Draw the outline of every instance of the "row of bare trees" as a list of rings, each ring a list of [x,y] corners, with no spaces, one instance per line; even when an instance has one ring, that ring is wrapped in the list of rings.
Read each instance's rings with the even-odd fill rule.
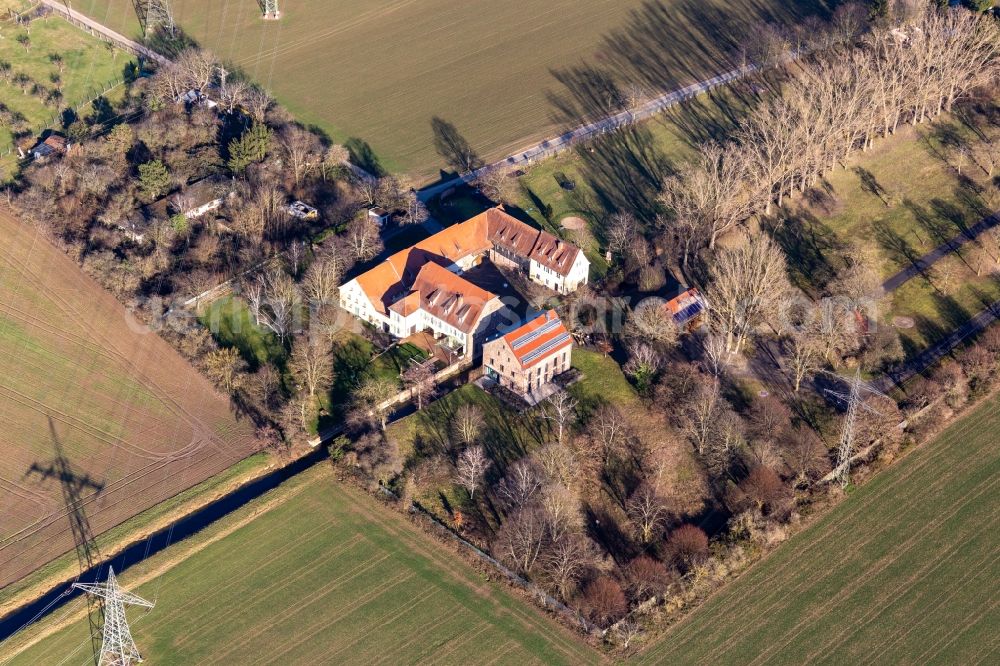
[[[727,141],[705,145],[696,159],[665,180],[661,201],[672,213],[672,228],[684,266],[704,245],[714,249],[718,236],[755,213],[769,213],[774,204],[781,206],[785,197],[815,185],[821,177],[856,150],[869,148],[875,138],[891,135],[901,123],[918,124],[952,108],[955,101],[979,87],[996,81],[1000,72],[1000,28],[994,20],[960,9],[941,10],[931,7],[908,14],[908,20],[893,26],[875,26],[857,43],[850,43],[791,65],[797,70],[774,96],[755,109]]]

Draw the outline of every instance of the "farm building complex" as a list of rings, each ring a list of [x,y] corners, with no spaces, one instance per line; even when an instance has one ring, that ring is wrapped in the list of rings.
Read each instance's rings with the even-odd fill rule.
[[[503,308],[499,298],[462,277],[462,273],[487,259],[501,268],[520,270],[534,282],[564,294],[573,291],[588,281],[589,262],[578,247],[532,227],[507,214],[501,207],[495,207],[459,224],[451,226],[411,247],[396,253],[383,262],[340,287],[340,301],[343,309],[397,337],[404,337],[428,329],[438,338],[445,338],[450,346],[464,355],[470,354],[493,328],[492,316]]]

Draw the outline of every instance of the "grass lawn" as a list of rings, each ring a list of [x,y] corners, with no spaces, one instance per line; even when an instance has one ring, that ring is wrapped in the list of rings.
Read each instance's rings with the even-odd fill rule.
[[[727,28],[765,18],[774,21],[793,21],[807,13],[824,12],[826,3],[814,0],[789,3],[776,0],[697,1],[693,0],[526,0],[516,3],[473,0],[469,2],[374,0],[364,3],[331,3],[327,0],[301,0],[285,4],[281,21],[262,21],[255,2],[207,3],[202,0],[172,0],[174,19],[199,43],[211,49],[269,89],[301,122],[318,125],[338,141],[353,139],[369,144],[383,168],[412,173],[424,180],[434,179],[446,164],[436,151],[431,121],[436,116],[453,125],[483,159],[496,159],[559,132],[552,95],[564,96],[579,78],[573,68],[604,67],[623,78],[639,79],[650,88],[672,89],[730,68],[720,55],[720,46],[735,41]],[[130,0],[76,0],[75,8],[132,37],[140,32]]]
[[[621,368],[613,359],[598,352],[575,348],[572,353],[572,366],[580,371],[585,377],[570,388],[571,394],[584,406],[606,402],[614,404],[624,410],[641,407],[641,402],[634,389],[623,374]]]
[[[428,357],[423,349],[409,343],[395,345],[385,352],[377,355],[373,344],[361,336],[345,330],[338,333],[337,337],[333,342],[333,367],[334,379],[329,396],[323,405],[329,414],[321,419],[320,426],[326,426],[339,421],[343,418],[345,408],[355,387],[370,377],[380,377],[394,382],[402,388],[401,373],[409,366],[412,359],[422,360]]]
[[[56,107],[47,106],[29,91],[26,95],[12,82],[0,83],[0,100],[11,110],[23,114],[37,135],[44,129],[59,124],[51,121],[64,107],[78,105],[98,96],[111,83],[122,78],[124,68],[132,59],[130,55],[116,49],[112,51],[101,41],[59,18],[53,16],[31,22],[30,31],[18,26],[4,25],[0,42],[0,60],[11,64],[13,75],[24,73],[37,83],[53,90],[57,85],[49,78],[54,75],[60,76],[63,96]],[[0,128],[0,152],[9,146],[11,138],[8,128]],[[57,65],[49,59],[54,53],[63,57],[64,68],[61,74]],[[31,39],[28,51],[17,41],[17,37],[25,34]],[[80,110],[80,115],[88,115],[91,108]],[[109,91],[108,96],[113,97],[114,93]]]
[[[878,140],[870,152],[855,154],[846,167],[830,173],[819,188],[789,203],[777,218],[777,236],[788,254],[794,279],[807,290],[818,291],[842,263],[842,254],[851,242],[874,246],[883,279],[909,266],[927,252],[964,231],[1000,207],[1000,189],[967,157],[959,175],[957,154],[948,146],[975,140],[970,129],[952,116],[945,116],[931,124],[905,128],[888,140]],[[970,242],[901,286],[889,297],[881,322],[888,326],[896,316],[913,318],[914,327],[899,330],[908,356],[938,341],[1000,297],[1000,286],[994,273],[996,265],[980,267]],[[983,125],[982,130],[1000,138],[1000,131]]]
[[[799,534],[711,598],[687,618],[660,637],[638,660],[642,663],[702,664],[995,663],[1000,658],[998,593],[1000,538],[1000,455],[995,434],[1000,424],[1000,397],[994,397],[892,467],[871,480],[820,521]]]
[[[212,302],[199,317],[200,322],[208,328],[219,343],[224,346],[237,348],[245,360],[253,367],[270,362],[282,363],[287,356],[287,352],[277,337],[271,332],[258,327],[252,320],[252,316],[245,302],[237,296],[225,296]]]
[[[130,612],[132,633],[146,661],[156,664],[235,663],[315,664],[320,663],[408,663],[433,659],[437,663],[467,664],[469,653],[487,654],[505,663],[581,664],[598,662],[599,656],[576,637],[471,568],[457,556],[417,530],[404,517],[377,504],[372,498],[337,483],[328,467],[322,465],[303,474],[186,541],[175,545],[120,577],[123,586],[157,603],[152,612]],[[54,664],[72,655],[69,664],[85,660],[89,646],[87,621],[77,614],[70,624],[22,652],[4,664]],[[77,598],[68,608],[79,612],[84,603]]]

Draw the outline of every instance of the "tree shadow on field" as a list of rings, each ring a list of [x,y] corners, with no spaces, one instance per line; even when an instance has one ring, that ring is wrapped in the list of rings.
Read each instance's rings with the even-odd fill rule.
[[[447,165],[459,173],[463,173],[477,169],[484,165],[483,161],[465,137],[461,133],[454,124],[436,116],[431,119],[434,146],[439,155],[446,161]]]
[[[818,294],[836,274],[836,269],[830,262],[831,256],[844,250],[843,243],[838,241],[836,234],[810,211],[800,207],[793,212],[789,210],[782,210],[773,218],[765,218],[762,222],[764,228],[768,229],[786,254],[793,281],[798,287],[810,292],[814,295]]]
[[[351,137],[346,140],[343,145],[349,154],[349,159],[351,163],[359,167],[368,173],[376,177],[382,177],[387,173],[374,150],[366,141],[356,137]]]
[[[557,98],[564,102],[575,98],[576,118],[584,117],[579,111],[594,114],[609,99],[607,95],[579,95],[584,90],[622,90],[636,86],[654,95],[675,89],[746,64],[754,52],[754,43],[761,40],[764,33],[760,28],[763,23],[790,27],[811,14],[827,18],[830,10],[827,3],[817,0],[789,3],[770,3],[750,0],[725,6],[691,0],[651,0],[630,12],[623,25],[606,34],[598,54],[602,64],[600,71],[587,64],[561,71],[555,79],[573,90],[568,97]],[[557,111],[566,109],[566,104],[554,104]]]
[[[645,125],[630,125],[611,131],[575,148],[581,163],[580,174],[588,183],[600,207],[607,212],[630,211],[648,225],[654,221],[661,208],[656,198],[662,189],[663,180],[674,171],[672,165],[655,144],[653,135]]]
[[[913,247],[910,242],[884,222],[880,222],[873,225],[874,239],[885,253],[889,261],[901,267],[913,266],[918,270],[918,274],[929,281],[931,276],[930,269],[919,262],[923,255]]]

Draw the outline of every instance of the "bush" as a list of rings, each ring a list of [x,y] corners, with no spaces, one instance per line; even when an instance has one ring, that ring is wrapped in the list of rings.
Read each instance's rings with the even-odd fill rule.
[[[705,559],[708,554],[708,538],[703,530],[694,525],[686,524],[673,531],[667,539],[666,548],[675,565],[682,571],[688,570]]]
[[[745,480],[739,485],[748,500],[754,504],[756,508],[766,515],[772,512],[788,498],[788,489],[777,473],[765,466],[758,466],[753,469]]]
[[[647,555],[641,555],[628,563],[624,570],[628,591],[634,601],[641,602],[655,595],[661,595],[673,581],[673,577],[664,564]]]
[[[601,626],[606,626],[621,618],[627,610],[627,602],[621,586],[613,579],[606,575],[602,575],[588,584],[584,590],[580,600],[580,608],[591,621]]]

